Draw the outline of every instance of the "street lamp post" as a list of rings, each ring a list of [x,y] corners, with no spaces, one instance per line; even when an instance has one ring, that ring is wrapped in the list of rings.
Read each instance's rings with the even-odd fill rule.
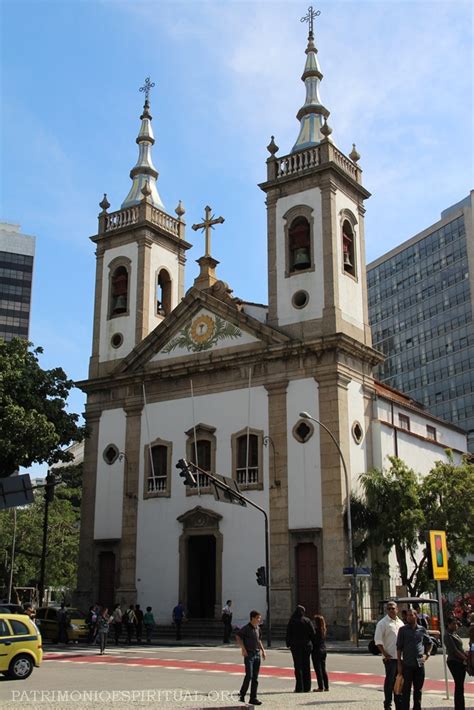
[[[351,605],[352,637],[358,646],[357,593],[357,588],[356,571],[353,550],[352,523],[350,495],[351,491],[348,473],[345,460],[340,446],[332,432],[327,426],[307,412],[302,412],[298,415],[304,419],[310,420],[316,423],[328,433],[337,448],[343,467],[345,478],[347,501],[347,517],[348,539],[348,548],[349,566],[351,570]]]

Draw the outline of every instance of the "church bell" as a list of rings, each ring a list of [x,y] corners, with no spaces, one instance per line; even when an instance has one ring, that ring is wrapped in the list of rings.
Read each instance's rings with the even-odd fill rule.
[[[309,268],[311,264],[309,256],[309,251],[307,247],[300,247],[295,250],[294,255],[294,269],[300,269]]]

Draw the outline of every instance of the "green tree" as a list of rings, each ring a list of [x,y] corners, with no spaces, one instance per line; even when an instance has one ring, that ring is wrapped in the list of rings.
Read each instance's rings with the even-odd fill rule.
[[[386,470],[373,469],[361,475],[360,480],[363,494],[352,496],[354,513],[353,520],[356,558],[360,560],[370,547],[382,547],[387,554],[394,548],[402,582],[410,595],[417,595],[431,586],[428,549],[426,543],[426,534],[429,529],[446,530],[450,565],[455,570],[461,558],[473,549],[474,466],[465,460],[457,466],[450,455],[447,462],[438,462],[426,477],[419,476],[402,461],[395,457],[389,457],[390,465]]]
[[[73,588],[76,582],[79,539],[80,509],[82,465],[56,469],[56,476],[61,475],[63,482],[55,487],[55,497],[49,508],[48,541],[45,576],[47,586]],[[14,587],[35,586],[39,577],[44,509],[44,488],[38,488],[34,493],[34,502],[30,505],[16,509],[17,521],[13,583]],[[0,511],[0,538],[4,545],[6,553],[0,560],[0,585],[5,591],[8,587],[11,565],[11,552],[14,522],[14,510]]]
[[[64,448],[73,442],[82,440],[86,430],[78,424],[79,415],[66,412],[66,400],[74,384],[59,367],[44,371],[39,365],[39,355],[43,352],[41,348],[29,349],[32,344],[15,337],[10,343],[0,339],[0,478],[10,476],[21,467],[27,467],[34,463],[46,462],[50,465],[63,461],[70,461],[72,457]]]

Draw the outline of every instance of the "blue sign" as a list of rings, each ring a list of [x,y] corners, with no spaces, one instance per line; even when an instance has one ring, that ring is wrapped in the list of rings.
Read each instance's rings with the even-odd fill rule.
[[[355,576],[362,577],[371,577],[371,569],[368,567],[355,567]],[[343,570],[343,576],[353,576],[354,572],[354,567],[344,567]]]

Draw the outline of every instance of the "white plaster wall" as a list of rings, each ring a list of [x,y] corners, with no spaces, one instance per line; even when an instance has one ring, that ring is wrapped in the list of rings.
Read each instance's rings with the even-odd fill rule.
[[[121,451],[125,451],[125,436],[126,418],[123,409],[116,409],[103,412],[100,419],[99,428],[95,508],[94,527],[94,540],[121,539],[122,531],[122,519],[124,474],[125,458],[121,461],[117,460],[114,464],[110,465],[106,463],[103,457],[103,453],[108,444],[113,444]]]
[[[324,305],[324,281],[322,235],[321,196],[320,188],[313,188],[297,194],[281,198],[277,203],[276,212],[276,248],[277,270],[277,298],[278,320],[279,324],[283,325],[321,318]],[[299,205],[307,205],[313,209],[313,248],[315,271],[297,273],[285,278],[285,271],[286,267],[284,222],[283,215],[291,208]],[[302,309],[293,308],[292,297],[298,290],[306,290],[309,295],[309,303]]]
[[[130,244],[108,250],[104,258],[102,279],[103,283],[101,303],[101,324],[99,354],[99,361],[113,360],[122,358],[132,350],[135,344],[135,325],[137,278],[137,263],[138,247],[135,242]],[[129,315],[117,316],[108,320],[109,278],[109,265],[117,256],[125,256],[131,260],[129,287]],[[119,332],[123,335],[123,344],[118,348],[113,348],[110,343],[112,335]]]
[[[173,310],[178,304],[178,285],[179,263],[177,254],[167,250],[161,246],[153,244],[151,248],[151,257],[150,292],[144,296],[148,296],[148,309],[149,317],[147,326],[149,333],[162,322],[164,316],[158,316],[156,312],[156,299],[157,291],[156,287],[158,275],[161,269],[165,269],[169,274],[171,281],[171,309]]]
[[[186,489],[175,467],[177,460],[186,457],[186,432],[194,425],[191,400],[187,398],[148,405],[148,417],[151,439],[160,438],[173,443],[171,497],[143,500],[144,446],[141,447],[138,517],[137,561],[137,579],[138,601],[144,607],[152,604],[156,619],[162,623],[169,622],[172,608],[176,605],[179,587],[179,538],[182,532],[182,524],[177,521],[177,517],[198,506],[218,512],[223,517],[218,528],[223,536],[223,575],[222,600],[234,599],[234,622],[247,620],[249,610],[254,607],[265,610],[265,589],[256,585],[256,569],[264,563],[264,517],[258,510],[214,501],[213,495],[186,496]],[[231,435],[247,427],[248,417],[248,389],[232,391],[194,397],[195,422],[216,427],[216,464],[218,473],[231,476]],[[268,433],[268,399],[266,390],[261,386],[251,390],[249,427]],[[268,450],[263,446],[264,490],[247,492],[248,496],[263,508],[268,509]],[[143,416],[141,441],[149,441],[146,422]]]
[[[359,487],[358,479],[360,475],[367,470],[367,443],[365,427],[363,386],[358,382],[352,380],[348,386],[347,403],[348,401],[348,439],[350,443],[349,457],[349,461],[347,462],[348,472],[351,482],[351,490],[357,491]],[[355,422],[359,423],[364,433],[364,437],[361,444],[357,444],[352,435],[352,427]]]
[[[350,210],[358,220],[358,214],[357,205],[339,190],[336,194],[337,234],[337,256],[338,260],[337,271],[340,277],[339,282],[339,300],[342,316],[346,321],[358,327],[363,328],[363,306],[361,272],[362,265],[361,256],[361,249],[359,231],[359,225],[357,224],[354,229],[356,237],[356,268],[357,280],[344,273],[343,267],[342,236],[340,217],[341,211],[345,209]]]
[[[322,528],[321,481],[320,450],[320,427],[314,423],[314,434],[306,443],[302,444],[295,439],[292,433],[293,428],[300,419],[299,413],[306,410],[317,419],[319,418],[319,394],[317,382],[312,377],[299,380],[291,381],[288,386],[287,397],[287,410],[288,432],[287,440],[288,454],[288,499],[289,529]],[[278,450],[278,441],[275,445]]]
[[[442,452],[442,448],[452,448],[459,451],[467,451],[467,445],[466,436],[463,432],[459,432],[448,423],[432,419],[419,413],[400,404],[393,403],[393,424],[398,427],[399,425],[399,413],[409,417],[410,423],[410,433],[417,435],[419,437],[427,438],[427,425],[436,428],[436,437],[437,443],[442,445],[442,447],[436,447]],[[392,423],[392,408],[390,402],[379,397],[376,402],[376,415],[379,420],[383,422]]]
[[[216,343],[210,350],[214,351],[232,346],[233,348],[259,342],[258,339],[251,335],[247,332],[239,328],[240,332],[239,336],[234,338],[226,337]],[[189,357],[190,351],[185,347],[176,347],[176,348],[167,353],[160,351],[151,359],[152,362],[181,356]],[[213,321],[215,321],[216,315],[206,309],[202,309],[191,319],[191,323],[201,316],[204,315],[211,317]],[[171,342],[178,334],[176,333],[170,340]]]

